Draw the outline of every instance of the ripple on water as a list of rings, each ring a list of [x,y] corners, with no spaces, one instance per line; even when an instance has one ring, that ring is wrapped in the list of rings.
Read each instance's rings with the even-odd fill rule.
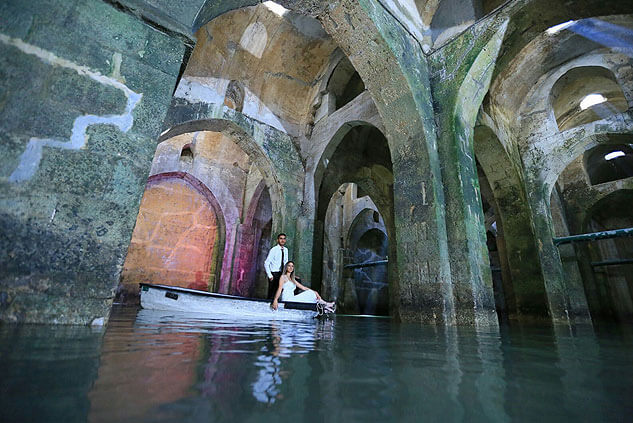
[[[170,421],[268,421],[281,418],[296,421],[487,421],[538,420],[624,421],[633,416],[633,337],[626,330],[595,333],[581,328],[571,332],[548,328],[503,328],[499,331],[477,331],[471,328],[443,328],[395,323],[387,319],[340,317],[333,321],[295,322],[268,322],[238,321],[116,307],[105,331],[82,327],[0,325],[0,375],[3,384],[0,399],[0,421],[118,421],[141,422]]]

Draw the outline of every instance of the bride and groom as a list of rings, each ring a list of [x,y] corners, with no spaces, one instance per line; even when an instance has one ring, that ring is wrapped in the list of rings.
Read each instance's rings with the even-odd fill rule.
[[[295,274],[294,262],[288,260],[288,250],[285,246],[286,242],[286,234],[280,233],[277,238],[277,244],[270,251],[264,263],[265,270],[269,279],[268,299],[273,299],[271,307],[277,311],[279,298],[284,302],[316,303],[318,308],[319,306],[326,312],[333,313],[335,309],[335,302],[327,302],[322,299],[318,292],[304,286],[296,279]],[[295,295],[295,289],[303,290],[297,295]]]

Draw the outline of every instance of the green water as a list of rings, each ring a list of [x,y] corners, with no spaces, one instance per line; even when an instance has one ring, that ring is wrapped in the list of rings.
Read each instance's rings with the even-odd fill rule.
[[[322,422],[409,421],[450,422],[561,421],[616,422],[633,420],[633,334],[626,328],[602,330],[587,328],[503,328],[498,332],[458,328],[443,329],[409,324],[396,324],[386,319],[339,317],[335,322],[283,323],[237,323],[229,320],[205,319],[116,307],[106,331],[80,327],[0,325],[0,422],[212,422],[307,421]]]

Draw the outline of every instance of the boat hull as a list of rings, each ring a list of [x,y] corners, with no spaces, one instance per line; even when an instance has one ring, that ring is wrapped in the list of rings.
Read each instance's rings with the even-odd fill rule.
[[[229,316],[240,319],[273,320],[311,320],[317,315],[315,304],[303,303],[280,303],[277,311],[271,309],[269,300],[256,299],[204,292],[185,288],[162,285],[153,285],[141,283],[141,305],[144,309],[157,310],[176,311],[224,317]]]

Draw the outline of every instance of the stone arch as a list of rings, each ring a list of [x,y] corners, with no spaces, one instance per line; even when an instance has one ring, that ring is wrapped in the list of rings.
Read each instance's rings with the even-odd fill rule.
[[[257,210],[257,207],[261,198],[262,194],[267,187],[266,183],[262,180],[255,189],[246,212],[243,220],[243,224],[248,225],[252,224],[255,214]]]
[[[624,205],[631,199],[633,199],[633,187],[628,187],[609,192],[599,193],[592,201],[587,204],[586,212],[582,219],[582,231],[588,231],[590,220],[595,213],[597,211],[604,207],[605,203],[613,202],[615,199]],[[620,229],[618,228],[606,228],[609,229]],[[630,215],[633,221],[633,214]],[[626,211],[630,214],[630,210]]]
[[[580,259],[586,263],[582,266],[583,282],[593,319],[613,319],[623,321],[630,321],[633,317],[633,264],[625,263],[604,266],[599,263],[633,258],[633,239],[629,237],[599,240],[577,246]],[[633,184],[628,184],[628,188],[616,189],[598,196],[589,204],[582,223],[583,232],[591,232],[627,228],[633,227],[633,215],[630,211],[630,204],[633,204]]]
[[[338,198],[346,205],[351,198],[350,208],[366,195],[383,218],[385,229],[391,241],[389,256],[393,259],[389,265],[389,282],[396,290],[397,284],[396,251],[394,247],[396,237],[393,214],[394,207],[392,166],[386,138],[378,128],[367,124],[356,124],[355,126],[347,125],[342,126],[326,149],[329,160],[321,160],[321,167],[315,187],[318,191],[316,207],[316,219],[313,249],[313,258],[312,281],[322,280],[327,264],[323,254],[327,232],[331,229],[330,214]],[[330,255],[335,254],[334,246],[342,251],[349,231],[341,225],[336,243],[331,239],[327,249]],[[338,261],[346,261],[345,257],[336,256]],[[390,287],[392,304],[396,302]],[[355,184],[353,188],[349,188],[350,183]],[[341,187],[344,187],[345,194],[341,191]],[[340,219],[348,219],[342,215]],[[337,262],[338,267],[343,264]]]
[[[608,68],[600,66],[578,66],[569,70],[556,81],[550,91],[550,102],[559,130],[561,131],[595,121],[603,119],[608,116],[628,110],[628,104],[623,92],[614,74]],[[602,96],[602,103],[584,107],[583,102],[589,96]]]
[[[586,268],[586,252],[583,246],[579,248],[566,244],[559,247],[554,245],[552,238],[557,232],[561,235],[569,235],[570,230],[577,231],[582,230],[580,223],[583,219],[583,205],[575,205],[566,200],[565,207],[565,217],[561,222],[562,208],[559,189],[555,189],[556,183],[569,165],[578,161],[586,151],[598,145],[612,143],[622,143],[621,138],[629,136],[621,131],[617,131],[620,121],[614,120],[615,124],[594,126],[590,124],[582,128],[574,128],[565,132],[565,136],[547,151],[548,165],[534,175],[528,175],[528,199],[532,211],[532,219],[538,240],[541,269],[544,274],[552,317],[557,320],[578,319],[588,321],[591,317],[589,311],[593,302],[591,290],[587,289],[586,276],[592,272]],[[583,137],[578,133],[589,134]],[[577,254],[582,260],[577,261]]]
[[[258,143],[243,129],[234,122],[224,119],[203,119],[205,120],[187,121],[173,126],[162,133],[158,141],[162,141],[175,136],[189,132],[204,131],[208,131],[224,133],[231,137],[234,141],[253,161],[260,171],[268,187],[273,207],[273,231],[282,226],[286,213],[286,205],[281,182],[274,165],[266,153]]]
[[[272,161],[264,152],[261,146],[235,123],[225,120],[207,120],[191,121],[175,125],[169,130],[164,132],[160,139],[166,139],[158,147],[169,140],[176,140],[184,134],[195,134],[193,143],[197,145],[196,152],[208,152],[203,156],[194,160],[193,172],[201,178],[211,187],[221,201],[227,226],[226,249],[221,277],[221,282],[218,286],[218,293],[251,294],[248,284],[244,285],[245,280],[250,280],[251,268],[246,269],[251,252],[250,241],[256,234],[250,232],[243,224],[247,211],[241,195],[236,190],[245,189],[225,181],[221,175],[234,174],[239,179],[244,171],[246,179],[242,181],[248,185],[250,178],[256,183],[262,179],[267,188],[266,192],[270,199],[272,220],[270,225],[281,228],[292,223],[290,217],[296,213],[295,209],[288,210],[278,203],[285,204],[287,194],[280,185],[270,181],[278,180],[277,168],[272,169]],[[228,149],[237,162],[231,167],[229,162],[225,172],[217,174],[211,172],[214,160],[210,149],[203,146],[211,147],[217,143],[230,143],[233,148],[226,144],[221,148]],[[155,159],[152,170],[154,172],[169,166],[169,161],[162,156],[159,160]],[[242,244],[249,245],[248,252],[241,252]],[[238,162],[251,167],[248,171],[238,165]],[[273,196],[277,192],[276,202]],[[187,137],[180,142],[187,142]],[[275,207],[282,212],[275,212]],[[216,177],[209,177],[212,173]],[[245,286],[249,292],[243,290]],[[246,159],[250,164],[244,163]],[[236,291],[239,287],[242,291]]]
[[[268,283],[263,267],[263,262],[270,246],[270,228],[272,224],[272,209],[266,183],[262,180],[255,189],[238,230],[236,245],[236,255],[231,283],[232,287],[231,291],[239,295],[250,297],[266,298]]]
[[[583,166],[591,185],[596,185],[623,179],[633,177],[633,135],[629,144],[611,144],[601,145],[585,151],[583,155]]]
[[[632,10],[631,5],[617,0],[609,0],[598,2],[587,0],[576,2],[573,8],[568,7],[562,3],[553,3],[548,0],[535,0],[528,3],[512,5],[508,8],[511,12],[517,11],[512,14],[508,32],[505,38],[503,52],[498,61],[496,75],[505,70],[511,71],[515,68],[509,64],[521,53],[522,50],[531,42],[550,28],[569,21],[599,16],[601,17],[608,16],[630,14]],[[537,16],[539,19],[530,19]]]
[[[366,314],[389,315],[389,290],[387,266],[383,264],[369,266],[350,269],[343,273],[352,273],[348,276],[352,280],[356,295],[359,313]],[[351,224],[350,233],[356,228],[361,229],[361,233],[357,234],[354,244],[350,245],[350,252],[351,260],[355,263],[363,263],[385,259],[388,254],[388,236],[382,228],[362,228],[357,224]],[[354,221],[358,222],[359,215]]]
[[[447,242],[442,179],[431,106],[432,102],[427,61],[420,47],[388,12],[381,8],[369,8],[357,1],[339,0],[340,1],[311,3],[303,12],[319,19],[326,31],[344,52],[360,75],[375,103],[383,122],[395,177],[399,182],[394,187],[394,194],[399,203],[395,211],[399,238],[398,247],[403,254],[398,254],[397,269],[413,277],[397,284],[398,306],[395,312],[398,318],[455,324],[455,310]],[[198,13],[200,26],[212,18],[213,13]],[[281,4],[292,9],[306,4],[283,0]],[[417,242],[421,238],[429,241],[424,249]],[[432,293],[421,286],[433,286]]]
[[[474,133],[474,153],[492,189],[498,214],[503,226],[505,247],[510,273],[510,280],[504,280],[505,303],[510,318],[533,315],[547,316],[547,302],[543,277],[535,236],[531,222],[531,215],[521,174],[510,158],[493,130],[487,126],[476,126]]]
[[[364,84],[358,73],[346,56],[342,56],[330,74],[327,83],[326,90],[334,96],[335,110],[341,108],[348,103],[354,98],[365,90]]]
[[[384,221],[381,225],[380,218],[376,222],[374,216],[376,214],[381,217],[378,211],[372,208],[367,207],[369,208],[365,208],[358,213],[351,224],[348,230],[345,245],[346,247],[351,249],[358,243],[358,239],[353,238],[356,230],[356,226],[360,224],[361,220],[365,219],[371,214],[372,219],[376,224],[369,227],[371,229],[378,229],[385,233],[385,237],[387,237],[386,229],[384,227]]]
[[[329,163],[332,158],[332,156],[344,138],[353,127],[364,126],[376,127],[372,124],[365,121],[355,120],[357,121],[349,121],[340,125],[322,152],[317,162],[316,168],[314,172],[314,186],[316,191],[315,196],[316,202],[318,202],[318,196],[319,188],[323,180],[323,177]]]
[[[226,226],[222,210],[214,194],[200,180],[185,172],[167,172],[153,175],[148,179],[145,192],[119,284],[118,295],[123,302],[135,302],[138,298],[138,282],[161,283],[208,291],[212,291],[220,278],[225,247]],[[168,219],[169,224],[161,224],[163,218]],[[165,194],[172,201],[165,201]],[[205,203],[200,203],[199,197],[203,199]],[[179,207],[178,200],[185,207]],[[187,208],[198,205],[197,209]],[[205,204],[211,209],[206,209]],[[183,244],[183,239],[188,240]]]
[[[223,258],[226,245],[226,224],[223,211],[216,197],[208,187],[198,179],[189,173],[183,172],[168,172],[152,175],[148,179],[148,184],[167,179],[182,179],[192,186],[205,197],[214,210],[219,228],[217,244],[223,248],[217,250],[217,254],[212,265],[215,270],[215,280],[218,281],[221,277]]]
[[[549,198],[555,183],[565,168],[585,152],[600,145],[615,144],[627,144],[633,132],[633,127],[629,128],[620,128],[623,130],[619,130],[615,124],[610,127],[601,127],[581,138],[577,138],[572,135],[564,140],[570,142],[563,142],[550,152],[552,164],[544,176],[544,185],[546,198]]]
[[[430,118],[432,100],[430,96],[427,61],[421,48],[383,8],[366,8],[359,2],[344,0],[330,5],[320,17],[324,27],[358,71],[375,103],[383,123],[393,166],[394,183],[393,192],[398,204],[394,211],[398,253],[393,262],[398,272],[409,275],[405,280],[394,281],[394,288],[390,293],[394,306],[390,313],[403,320],[455,323],[455,306],[449,260],[444,207],[445,203],[435,129]],[[428,241],[423,249],[419,242],[420,238]],[[432,291],[423,287],[433,286]]]
[[[486,110],[493,118],[501,133],[507,135],[501,139],[511,148],[526,151],[539,138],[560,133],[551,105],[550,94],[552,86],[562,75],[576,67],[602,67],[613,73],[625,96],[631,105],[631,84],[627,84],[628,77],[619,64],[631,60],[619,49],[610,49],[604,45],[575,31],[572,27],[556,32],[546,31],[556,24],[592,16],[602,16],[599,20],[612,27],[631,27],[630,19],[621,15],[609,15],[609,13],[623,13],[628,8],[616,2],[609,2],[613,8],[603,7],[605,3],[588,5],[584,2],[579,2],[578,8],[546,7],[541,10],[534,9],[532,5],[545,2],[540,0],[520,7],[528,16],[538,12],[539,19],[534,19],[529,25],[518,19],[524,13],[515,13],[512,3],[503,9],[512,12],[502,50],[497,59]],[[520,121],[522,136],[515,135],[519,129],[513,125]],[[522,32],[517,32],[518,27],[522,28]]]
[[[389,201],[386,197],[392,194],[388,188],[393,181],[393,176],[389,159],[387,140],[379,129],[369,124],[354,122],[354,124],[345,124],[340,127],[325,150],[315,172],[315,188],[317,192],[317,218],[325,213],[325,207],[326,203],[339,186],[346,182],[356,183],[375,203],[388,226],[393,224],[392,208],[385,203]],[[342,172],[325,180],[324,176],[326,172],[332,169],[332,163],[339,158],[334,156],[344,140],[348,137],[360,137],[362,136],[371,136],[383,138],[385,142],[384,151],[371,151],[375,159],[384,160],[375,164],[362,162],[362,157],[350,153],[350,157],[355,160],[352,166],[336,170]],[[372,148],[381,146],[373,145]],[[323,184],[327,182],[327,188]]]
[[[623,141],[630,139],[631,134],[610,134],[607,139],[603,138],[597,142],[593,140],[586,146],[586,150],[568,164],[556,182],[565,203],[565,212],[567,219],[567,225],[571,234],[590,232],[589,221],[594,211],[600,208],[599,203],[618,192],[622,191],[633,190],[633,176],[629,176],[623,179],[613,180],[598,184],[592,184],[590,178],[585,173],[585,157],[588,152],[607,147],[604,151],[611,151],[613,147],[619,147]],[[561,235],[557,230],[557,235]]]
[[[371,291],[371,298],[368,297],[369,291],[359,291],[354,278],[364,271],[353,268],[346,268],[347,265],[355,263],[359,252],[357,246],[360,237],[369,230],[377,229],[383,233],[386,241],[387,231],[384,221],[370,195],[360,192],[360,188],[354,183],[343,183],[335,191],[329,199],[327,209],[323,218],[323,230],[316,231],[317,240],[323,238],[322,255],[322,262],[316,261],[322,268],[321,278],[322,284],[321,288],[322,294],[337,300],[340,310],[345,313],[356,314],[360,313],[367,314],[389,314],[389,293],[386,267],[382,264],[380,282],[384,284],[379,291]],[[380,251],[382,260],[389,254],[385,251]],[[377,217],[378,222],[374,222],[374,213]],[[362,289],[372,287],[365,284]],[[388,249],[388,242],[383,245]]]

